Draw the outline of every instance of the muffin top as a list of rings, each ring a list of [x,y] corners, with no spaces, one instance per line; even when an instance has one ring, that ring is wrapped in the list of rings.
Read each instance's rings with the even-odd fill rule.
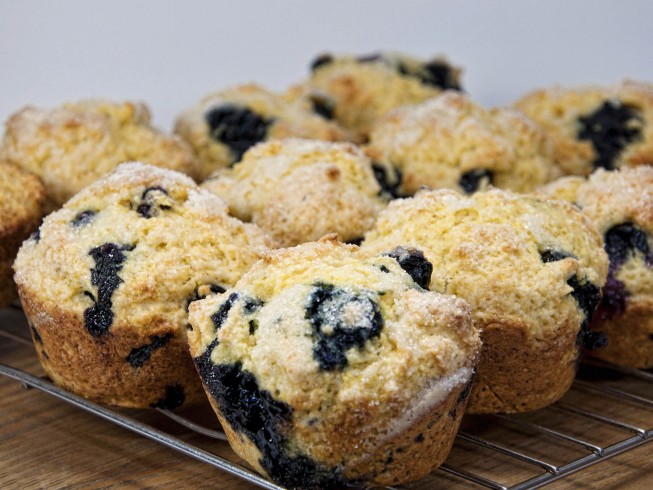
[[[336,233],[344,241],[360,239],[373,224],[377,213],[385,206],[386,200],[379,195],[381,190],[375,178],[369,159],[352,143],[333,143],[311,140],[288,139],[257,144],[245,154],[243,160],[231,168],[219,171],[201,185],[221,197],[227,202],[231,213],[242,220],[256,223],[273,236],[279,246],[290,246],[317,239],[328,233]]]
[[[610,260],[610,268],[602,305],[602,313],[610,317],[624,312],[628,301],[642,301],[649,303],[653,289],[653,168],[647,165],[633,168],[623,168],[617,171],[598,170],[585,179],[581,177],[568,177],[555,181],[540,190],[555,199],[562,199],[576,204],[596,227],[604,238],[605,248]]]
[[[367,152],[377,165],[385,167],[387,175],[399,175],[402,179],[394,184],[399,194],[412,195],[422,186],[454,189],[468,194],[491,185],[519,192],[528,192],[558,176],[560,172],[554,163],[549,140],[538,126],[517,111],[501,108],[486,110],[462,93],[448,91],[417,105],[410,105],[395,109],[379,120],[371,132]]]
[[[279,443],[289,456],[305,455],[332,466],[346,466],[348,457],[377,448],[383,441],[417,421],[446,398],[452,389],[470,381],[480,345],[478,333],[471,325],[470,311],[465,301],[425,290],[414,281],[429,265],[421,253],[414,251],[394,251],[394,256],[360,257],[357,247],[340,243],[331,235],[319,241],[268,253],[234,287],[223,294],[191,303],[189,321],[194,329],[188,334],[192,354],[207,386],[225,417],[237,431],[241,431],[258,442],[264,469],[270,456],[268,444]],[[238,411],[238,404],[246,401],[224,395],[254,388],[267,402],[284,410],[269,410],[281,420],[272,420],[269,440],[260,442],[250,430],[248,416],[257,414]],[[402,252],[410,254],[414,261],[402,260]],[[367,423],[379,430],[373,433],[364,429]],[[237,383],[246,383],[241,391],[236,387]]]
[[[643,164],[653,164],[653,84],[628,80],[612,86],[588,86],[573,88],[554,87],[531,92],[517,101],[514,106],[539,123],[550,135],[553,141],[556,160],[566,173],[572,175],[587,175],[599,168],[611,170],[624,166],[635,166]]]
[[[205,178],[214,171],[240,161],[245,151],[258,142],[291,137],[308,138],[329,141],[349,141],[353,135],[325,117],[329,102],[324,99],[321,105],[318,95],[305,92],[294,92],[291,97],[275,93],[255,84],[246,84],[229,88],[206,96],[196,105],[183,111],[177,118],[175,131],[191,144],[201,162],[201,179]]]
[[[390,250],[400,244],[422,249],[427,259],[433,263],[434,269],[430,285],[432,290],[459,296],[467,300],[473,308],[475,320],[482,325],[493,322],[517,324],[535,337],[557,331],[565,318],[577,329],[580,324],[587,326],[589,313],[593,311],[600,297],[600,287],[604,284],[607,272],[607,258],[603,250],[601,237],[583,214],[568,203],[494,189],[464,196],[450,190],[420,191],[415,197],[393,201],[378,217],[375,227],[366,236],[361,248],[371,254]]]
[[[401,105],[418,103],[436,95],[445,89],[460,90],[460,77],[461,69],[452,65],[443,56],[424,61],[399,53],[386,52],[363,56],[321,54],[311,65],[311,76],[307,84],[332,96],[336,100],[333,112],[335,119],[348,128],[363,134],[367,134],[378,117],[392,109]]]
[[[36,176],[6,162],[0,161],[0,237],[4,238],[13,233],[19,233],[23,226],[29,226],[41,216],[44,197],[44,191],[42,183]]]
[[[198,187],[190,178],[177,172],[133,162],[121,165],[113,172],[77,194],[59,210],[46,217],[37,234],[22,245],[15,264],[15,279],[23,294],[30,294],[80,317],[91,335],[101,337],[116,328],[141,328],[156,331],[158,324],[177,324],[181,330],[186,323],[186,307],[192,299],[231,287],[267,248],[267,237],[254,225],[245,224],[228,216],[223,201]]]
[[[77,192],[114,168],[120,163],[133,160],[139,160],[154,165],[180,171],[197,178],[198,164],[190,148],[176,136],[165,135],[151,126],[149,112],[145,104],[130,102],[114,102],[97,99],[88,99],[47,110],[28,106],[11,116],[6,124],[6,132],[0,148],[0,157],[36,174],[43,180],[46,190],[49,210],[55,209]]]

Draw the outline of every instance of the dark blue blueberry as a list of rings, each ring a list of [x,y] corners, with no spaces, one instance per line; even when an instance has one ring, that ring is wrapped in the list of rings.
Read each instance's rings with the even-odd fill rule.
[[[398,247],[384,255],[392,257],[398,262],[402,269],[408,273],[415,282],[421,287],[425,289],[429,289],[433,267],[431,263],[426,259],[422,251],[412,248]]]
[[[545,250],[540,252],[542,262],[547,263],[558,261],[568,258],[577,258],[572,254],[562,250],[552,250],[548,249],[550,250]]]
[[[600,306],[600,312],[603,319],[610,319],[621,315],[626,311],[628,300],[630,294],[627,290],[624,283],[616,278],[613,268],[611,267],[605,284],[603,288],[603,295]]]
[[[493,182],[493,176],[492,172],[486,169],[473,169],[462,174],[458,183],[466,194],[472,194],[485,185],[491,185]]]
[[[360,246],[364,239],[364,237],[356,237],[358,238],[353,238],[349,240],[348,239],[345,243],[352,245]]]
[[[594,168],[602,168],[609,170],[615,170],[615,161],[625,148],[631,143],[642,138],[641,129],[642,117],[637,109],[623,104],[616,100],[607,100],[594,112],[586,116],[578,117],[579,129],[577,136],[579,140],[589,140],[592,145],[597,156],[593,163]]]
[[[390,167],[393,175],[389,173],[386,166],[378,163],[372,163],[372,168],[375,177],[381,188],[380,195],[384,195],[390,198],[397,198],[402,197],[400,190],[403,178],[402,172],[394,165]]]
[[[91,222],[97,213],[96,211],[92,210],[86,210],[78,213],[71,222],[72,227],[79,227],[87,224]]]
[[[334,117],[335,105],[335,101],[329,97],[316,94],[311,94],[310,99],[314,112],[328,120],[332,120]]]
[[[332,63],[334,60],[333,56],[329,54],[321,54],[312,61],[310,65],[310,69],[311,71],[315,71],[318,67]]]
[[[185,399],[185,395],[183,387],[178,384],[166,386],[166,392],[164,398],[150,405],[153,408],[159,408],[163,409],[172,410],[180,406],[184,403]]]
[[[126,359],[131,366],[135,368],[140,368],[148,361],[154,351],[164,346],[174,337],[172,333],[168,333],[163,336],[151,336],[151,343],[132,349]]]
[[[209,287],[210,287],[210,291],[215,294],[222,293],[226,292],[226,289],[222,286],[215,284],[210,284]]]
[[[239,297],[238,293],[232,292],[227,299],[211,317],[212,320],[216,329],[221,328],[224,322],[227,318],[230,310],[235,302]]]
[[[239,107],[232,105],[224,105],[210,110],[205,114],[205,119],[210,129],[211,138],[225,144],[231,149],[233,156],[233,163],[239,162],[246,151],[255,144],[266,139],[268,128],[274,120],[267,119],[245,107]]]
[[[650,251],[648,243],[648,237],[645,231],[635,226],[631,223],[626,223],[614,226],[607,231],[604,238],[606,251],[612,264],[617,268],[624,264],[629,258],[639,252],[643,255],[645,260],[649,265],[653,264],[653,256]]]
[[[258,320],[254,319],[253,319],[249,321],[249,333],[250,335],[254,335],[257,330],[259,325]]]
[[[577,343],[591,350],[607,345],[607,340],[604,333],[591,331],[590,324],[595,311],[601,299],[601,291],[599,287],[586,280],[579,280],[576,276],[572,276],[566,283],[572,288],[571,294],[584,314],[584,318],[581,324],[581,328],[577,337]]]
[[[143,192],[140,199],[140,203],[137,205],[136,212],[143,217],[147,219],[160,215],[160,210],[170,210],[172,206],[168,204],[164,204],[160,203],[159,199],[161,195],[168,196],[168,192],[163,188],[159,186],[155,186],[145,189]]]
[[[203,355],[195,359],[196,364],[204,382],[223,415],[234,430],[244,435],[254,443],[261,453],[260,463],[263,468],[276,483],[289,488],[341,488],[349,484],[342,479],[339,469],[327,467],[302,454],[291,453],[286,435],[292,419],[292,407],[285,403],[274,399],[270,392],[260,389],[254,374],[243,370],[242,363],[213,365],[210,360],[210,348]]]
[[[41,237],[41,233],[40,226],[37,230],[30,235],[29,239],[33,240],[37,243],[40,242]]]
[[[461,90],[461,86],[459,84],[454,71],[448,63],[441,61],[436,60],[425,63],[422,67],[422,71],[419,73],[419,77],[422,83],[443,89],[456,90]]]
[[[30,324],[31,331],[34,339],[37,343],[42,344],[43,344],[42,338],[41,337],[37,330],[32,326]]]
[[[357,62],[362,63],[367,63],[381,61],[388,61],[384,57],[382,53],[370,53],[370,54],[358,56],[356,59]]]
[[[265,304],[264,301],[258,298],[248,296],[244,298],[243,310],[245,314],[251,314],[257,311]]]
[[[123,280],[118,276],[127,257],[123,252],[133,250],[134,246],[119,245],[112,243],[107,243],[92,249],[89,253],[94,260],[96,265],[91,271],[91,284],[97,287],[97,301],[89,291],[84,293],[94,300],[94,305],[84,311],[85,326],[93,336],[100,337],[107,333],[113,321],[114,315],[111,309],[112,305],[111,296]]]
[[[306,305],[305,317],[312,324],[314,345],[313,350],[313,356],[318,363],[321,369],[329,371],[341,369],[347,365],[346,352],[352,348],[362,348],[368,340],[379,336],[384,324],[378,304],[366,292],[355,294],[333,285],[323,284],[316,284],[310,291]]]

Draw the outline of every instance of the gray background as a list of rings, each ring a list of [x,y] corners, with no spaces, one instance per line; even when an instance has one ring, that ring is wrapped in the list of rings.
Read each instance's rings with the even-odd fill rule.
[[[554,84],[613,83],[627,77],[653,81],[653,1],[558,0],[540,1],[526,0],[366,1],[274,1],[232,0],[227,2],[131,0],[90,1],[0,0],[0,121],[27,103],[47,107],[89,96],[143,100],[151,106],[156,125],[170,130],[175,114],[205,94],[241,82],[256,81],[279,91],[305,77],[309,62],[321,51],[367,53],[382,49],[394,49],[424,57],[441,53],[465,67],[464,84],[471,96],[485,105],[507,104],[529,90]]]

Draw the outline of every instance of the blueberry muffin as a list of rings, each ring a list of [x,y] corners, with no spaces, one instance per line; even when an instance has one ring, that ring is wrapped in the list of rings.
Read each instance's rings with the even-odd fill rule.
[[[653,167],[641,166],[633,168],[623,168],[618,171],[610,172],[599,169],[587,179],[580,177],[566,177],[548,185],[541,190],[553,197],[573,202],[578,205],[603,236],[609,260],[609,267],[607,281],[603,289],[603,297],[591,326],[594,330],[606,332],[608,346],[591,353],[595,356],[618,364],[639,368],[653,368]]]
[[[188,145],[176,136],[165,135],[151,126],[149,110],[143,103],[125,102],[114,102],[97,99],[88,99],[49,110],[36,108],[28,106],[12,115],[6,123],[6,133],[0,147],[0,157],[39,176],[46,187],[46,207],[50,211],[59,207],[74,194],[113,169],[122,162],[137,160],[154,165],[183,172],[194,178],[198,176],[199,164]]]
[[[10,164],[0,161],[0,308],[6,307],[17,297],[13,279],[12,265],[21,244],[30,234],[36,230],[40,222],[44,197],[43,185],[37,177]]]
[[[517,101],[514,106],[539,123],[550,135],[553,141],[556,159],[567,175],[587,175],[599,168],[610,170],[653,163],[653,84],[633,81],[625,81],[614,86],[589,86],[574,88],[555,87],[532,92]]]
[[[461,90],[460,77],[461,69],[452,65],[443,57],[423,61],[400,53],[385,52],[356,57],[350,55],[336,56],[329,54],[322,54],[311,63],[311,75],[306,84],[329,95],[336,101],[332,112],[335,119],[350,130],[367,135],[377,119],[390,110],[402,105],[419,103],[442,92],[442,90]]]
[[[350,485],[392,485],[421,478],[444,460],[451,446],[463,412],[480,344],[477,331],[472,327],[469,306],[461,299],[426,291],[431,266],[418,250],[398,249],[386,255],[361,259],[356,246],[342,244],[331,235],[319,241],[270,252],[225,293],[192,303],[189,318],[193,330],[189,334],[190,349],[210,399],[234,450],[257,470],[279,484],[291,488],[340,488]]]
[[[594,311],[600,300],[600,289],[605,283],[608,264],[601,237],[585,216],[569,203],[493,189],[467,196],[448,190],[422,190],[415,197],[392,201],[386,210],[380,213],[374,228],[365,237],[361,250],[371,255],[391,250],[399,245],[421,249],[433,266],[430,290],[455,295],[468,301],[472,308],[475,326],[480,329],[483,343],[476,381],[472,389],[467,411],[471,413],[519,412],[539,409],[559,399],[568,389],[574,378],[581,344],[599,346],[603,338],[588,329]]]
[[[360,149],[349,143],[334,143],[311,140],[287,139],[258,144],[247,152],[240,163],[231,168],[219,171],[203,183],[203,187],[223,198],[227,203],[232,214],[242,220],[256,223],[274,238],[278,246],[291,246],[308,241],[316,240],[328,233],[337,233],[342,241],[360,241],[365,231],[372,227],[377,214],[385,205],[386,201],[376,180],[369,160]]]
[[[553,159],[550,142],[543,131],[534,123],[517,111],[501,108],[486,110],[461,93],[449,91],[417,105],[409,105],[391,111],[373,127],[367,152],[374,161],[378,173],[385,176],[386,186],[399,195],[412,195],[422,186],[454,189],[467,194],[491,185],[519,192],[529,192],[558,176],[560,172]]]
[[[14,265],[16,282],[40,360],[47,374],[59,385],[92,400],[127,407],[175,407],[184,402],[202,399],[202,388],[189,355],[186,338],[187,308],[191,300],[231,287],[267,248],[266,238],[256,226],[244,224],[228,216],[223,201],[198,187],[190,178],[180,173],[139,163],[119,165],[116,170],[77,194],[60,209],[45,218],[38,234],[23,244]]]
[[[201,180],[220,168],[229,166],[241,160],[245,151],[256,143],[272,139],[281,139],[291,137],[306,138],[330,141],[348,141],[354,139],[353,135],[326,117],[325,109],[311,99],[319,100],[317,95],[296,92],[290,97],[272,92],[258,85],[248,84],[234,87],[206,96],[196,105],[184,111],[178,116],[174,130],[193,147],[201,162]]]

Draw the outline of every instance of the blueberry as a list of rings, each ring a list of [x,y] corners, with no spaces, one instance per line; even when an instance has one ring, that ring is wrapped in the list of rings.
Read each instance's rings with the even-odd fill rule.
[[[211,138],[225,144],[231,149],[234,163],[240,161],[244,153],[253,145],[266,139],[268,128],[272,123],[273,119],[267,119],[245,107],[239,107],[232,105],[224,105],[209,110],[205,115],[205,119],[210,129]]]
[[[185,395],[183,387],[178,384],[166,386],[166,392],[164,398],[150,405],[153,408],[159,408],[163,409],[172,410],[180,406],[184,403],[185,399]]]
[[[252,441],[262,454],[259,462],[263,468],[276,483],[289,488],[341,488],[350,482],[344,481],[338,468],[329,468],[304,455],[292,450],[286,435],[290,426],[293,412],[292,407],[281,401],[275,400],[269,391],[260,389],[256,377],[250,372],[243,370],[242,363],[213,365],[210,360],[210,348],[205,353],[195,360],[205,385],[232,428]]]
[[[222,293],[226,292],[226,289],[222,286],[215,284],[210,284],[209,287],[210,287],[210,291],[215,294]]]
[[[335,102],[332,98],[325,96],[317,94],[313,94],[309,97],[313,107],[313,111],[324,118],[331,121],[334,117],[335,106]]]
[[[126,359],[126,360],[133,368],[140,368],[147,362],[154,351],[166,345],[173,337],[173,333],[168,333],[163,336],[151,336],[151,343],[132,349]]]
[[[245,314],[252,314],[259,310],[265,303],[259,298],[258,298],[248,296],[244,298],[243,310]]]
[[[607,319],[614,318],[621,315],[625,312],[630,294],[627,290],[624,283],[615,277],[615,271],[613,267],[610,267],[606,283],[603,288],[603,296],[600,305],[600,310],[602,317]]]
[[[310,65],[310,69],[311,71],[315,71],[318,67],[332,63],[334,60],[333,56],[329,54],[322,54],[317,57],[312,61]]]
[[[364,291],[356,294],[335,286],[321,283],[315,285],[310,291],[306,305],[305,318],[312,324],[314,345],[313,350],[313,356],[322,370],[331,371],[344,368],[347,364],[346,352],[353,347],[362,348],[367,341],[380,335],[384,322],[378,304],[370,297],[375,293]]]
[[[594,168],[602,168],[609,170],[615,170],[615,161],[627,145],[642,138],[641,130],[642,118],[638,110],[632,107],[623,104],[616,100],[607,100],[593,113],[578,118],[579,128],[577,135],[579,140],[589,140],[592,145],[597,156],[593,163]]]
[[[548,250],[541,251],[540,254],[542,262],[547,263],[558,261],[568,258],[572,258],[577,259],[574,255],[568,252],[561,250],[556,250],[546,249]]]
[[[98,288],[97,301],[89,291],[84,293],[94,300],[94,305],[84,311],[85,326],[93,336],[100,337],[107,333],[113,321],[114,315],[111,309],[112,305],[111,296],[123,280],[117,275],[121,271],[127,256],[122,252],[134,250],[134,246],[120,245],[112,243],[107,243],[92,249],[89,253],[94,260],[96,265],[91,271],[91,283]]]
[[[239,297],[238,293],[232,292],[227,299],[211,317],[214,325],[217,329],[221,328],[235,302]]]
[[[40,226],[36,231],[31,234],[29,238],[30,240],[34,240],[37,243],[39,243],[41,238],[41,233]]]
[[[419,286],[425,289],[429,289],[430,282],[433,269],[432,265],[425,257],[422,251],[412,248],[398,247],[386,254],[396,260],[404,271],[406,271]]]
[[[79,227],[87,224],[91,222],[97,213],[95,210],[88,210],[82,211],[77,214],[71,222],[72,227]]]
[[[653,264],[653,256],[650,251],[646,232],[636,227],[631,223],[626,223],[614,226],[607,231],[604,238],[605,244],[605,249],[609,257],[611,264],[618,268],[628,260],[630,256],[638,252],[642,253],[647,264]]]
[[[478,190],[492,184],[493,182],[493,173],[486,169],[473,169],[462,174],[458,183],[466,194],[472,194]]]
[[[424,84],[434,86],[442,89],[457,90],[461,90],[461,87],[455,77],[455,74],[450,65],[445,62],[435,60],[422,65],[422,71],[419,77]]]
[[[586,348],[592,350],[607,345],[607,340],[605,336],[602,332],[594,332],[589,329],[590,324],[596,308],[601,300],[601,291],[599,287],[586,280],[579,280],[576,276],[572,276],[566,283],[572,288],[571,294],[584,314],[584,318],[581,324],[581,328],[578,334],[577,341],[579,345],[583,345]]]
[[[390,167],[392,170],[392,176],[388,171],[386,166],[378,163],[372,163],[372,168],[375,177],[381,188],[380,195],[385,195],[389,198],[397,198],[402,197],[400,190],[403,178],[402,172],[394,165]]]
[[[145,189],[140,197],[140,201],[135,211],[144,218],[148,219],[159,215],[161,210],[170,210],[172,207],[172,199],[170,199],[167,191],[163,188],[159,186],[154,186]]]

